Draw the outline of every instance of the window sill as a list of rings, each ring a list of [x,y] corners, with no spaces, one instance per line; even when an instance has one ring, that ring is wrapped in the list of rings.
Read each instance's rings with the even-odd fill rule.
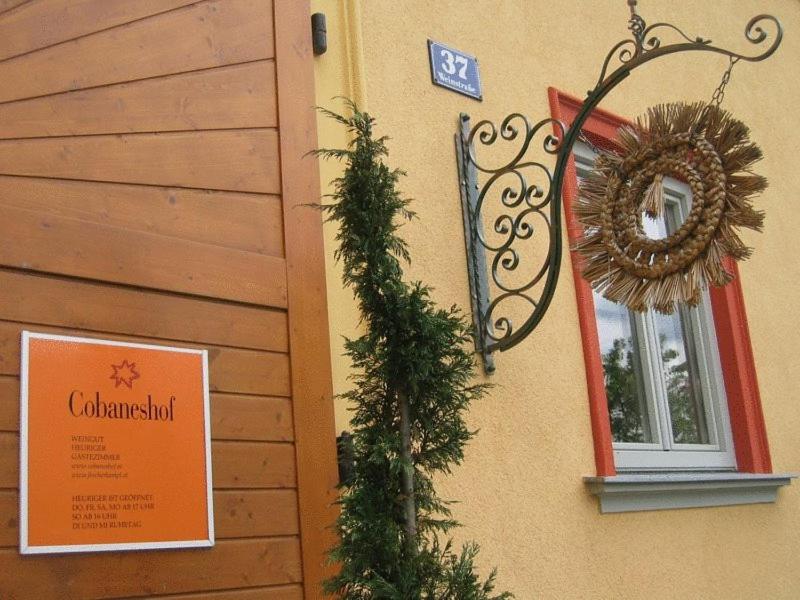
[[[584,481],[591,493],[599,496],[601,513],[612,513],[762,503],[772,503],[776,501],[778,488],[789,485],[796,474],[709,473],[637,473],[603,477],[585,477]]]

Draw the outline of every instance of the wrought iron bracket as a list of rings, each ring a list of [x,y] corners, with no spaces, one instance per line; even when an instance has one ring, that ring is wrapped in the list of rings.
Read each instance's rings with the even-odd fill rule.
[[[666,23],[647,24],[635,11],[636,0],[629,0],[631,16],[627,26],[633,36],[614,45],[605,58],[595,87],[589,90],[580,110],[569,127],[554,118],[546,118],[533,125],[521,112],[508,115],[498,125],[489,120],[481,120],[472,127],[469,115],[461,114],[455,142],[465,233],[466,254],[477,352],[482,356],[486,373],[494,372],[493,352],[509,350],[527,337],[541,321],[550,304],[557,285],[562,255],[562,189],[569,156],[585,122],[602,99],[642,64],[669,54],[691,51],[713,52],[737,61],[759,62],[776,52],[783,38],[782,26],[774,16],[763,14],[752,18],[745,27],[746,40],[764,50],[758,55],[745,55],[712,45],[711,40],[698,37],[692,38],[673,25]],[[532,243],[539,228],[547,233],[547,253],[524,274],[522,245]],[[497,142],[510,142],[513,158],[492,166],[477,152],[493,146]],[[556,158],[554,170],[530,157],[529,151],[537,139],[543,152]],[[676,37],[673,43],[661,44],[661,32]],[[513,326],[512,317],[525,316],[520,327]],[[771,40],[768,29],[775,32]],[[534,226],[537,220],[545,226]]]

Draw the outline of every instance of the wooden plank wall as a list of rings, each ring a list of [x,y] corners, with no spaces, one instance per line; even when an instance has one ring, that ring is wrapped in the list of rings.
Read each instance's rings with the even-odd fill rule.
[[[288,65],[282,76],[288,82],[298,43],[290,38],[306,33],[307,2],[256,0],[0,0],[0,257],[0,596],[3,600],[132,598],[166,595],[174,599],[205,598],[218,600],[295,599],[303,597],[303,556],[320,550],[320,523],[308,518],[301,533],[297,480],[320,481],[330,490],[330,467],[320,477],[309,471],[309,455],[295,452],[296,437],[317,438],[317,430],[302,430],[311,413],[292,404],[293,366],[290,344],[312,326],[326,327],[325,316],[300,313],[290,333],[293,305],[302,306],[304,280],[287,277],[287,238],[302,244],[303,228],[285,229],[282,183],[290,175],[281,167],[282,123],[297,126],[288,107],[279,120],[278,104],[290,106],[292,90],[277,85],[275,21],[283,18],[295,31],[282,32]],[[212,447],[217,545],[211,550],[136,552],[21,557],[18,552],[19,339],[23,329],[209,349],[212,396]],[[333,465],[332,442],[323,441],[320,464]],[[305,567],[305,573],[320,574],[317,555]],[[315,378],[324,392],[326,365]],[[306,591],[305,598],[318,597],[316,581]],[[310,508],[320,501],[299,491]],[[309,354],[298,346],[292,353],[301,358]],[[327,340],[327,329],[315,331]]]

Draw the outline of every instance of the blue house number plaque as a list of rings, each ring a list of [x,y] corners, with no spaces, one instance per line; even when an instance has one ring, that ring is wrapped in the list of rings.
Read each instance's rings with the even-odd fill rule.
[[[473,56],[454,49],[438,42],[428,40],[431,71],[433,83],[451,90],[482,101],[482,93],[477,59]]]

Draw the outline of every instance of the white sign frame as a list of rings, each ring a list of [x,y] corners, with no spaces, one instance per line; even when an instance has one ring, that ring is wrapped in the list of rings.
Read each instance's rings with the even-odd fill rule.
[[[21,337],[20,408],[20,490],[19,500],[20,554],[41,554],[166,549],[187,548],[206,548],[215,546],[211,441],[210,403],[207,350],[80,337],[40,333],[23,330]],[[31,339],[40,339],[66,342],[135,348],[201,355],[204,403],[204,418],[208,538],[200,540],[184,540],[149,542],[32,546],[28,543],[28,439],[29,343]]]

